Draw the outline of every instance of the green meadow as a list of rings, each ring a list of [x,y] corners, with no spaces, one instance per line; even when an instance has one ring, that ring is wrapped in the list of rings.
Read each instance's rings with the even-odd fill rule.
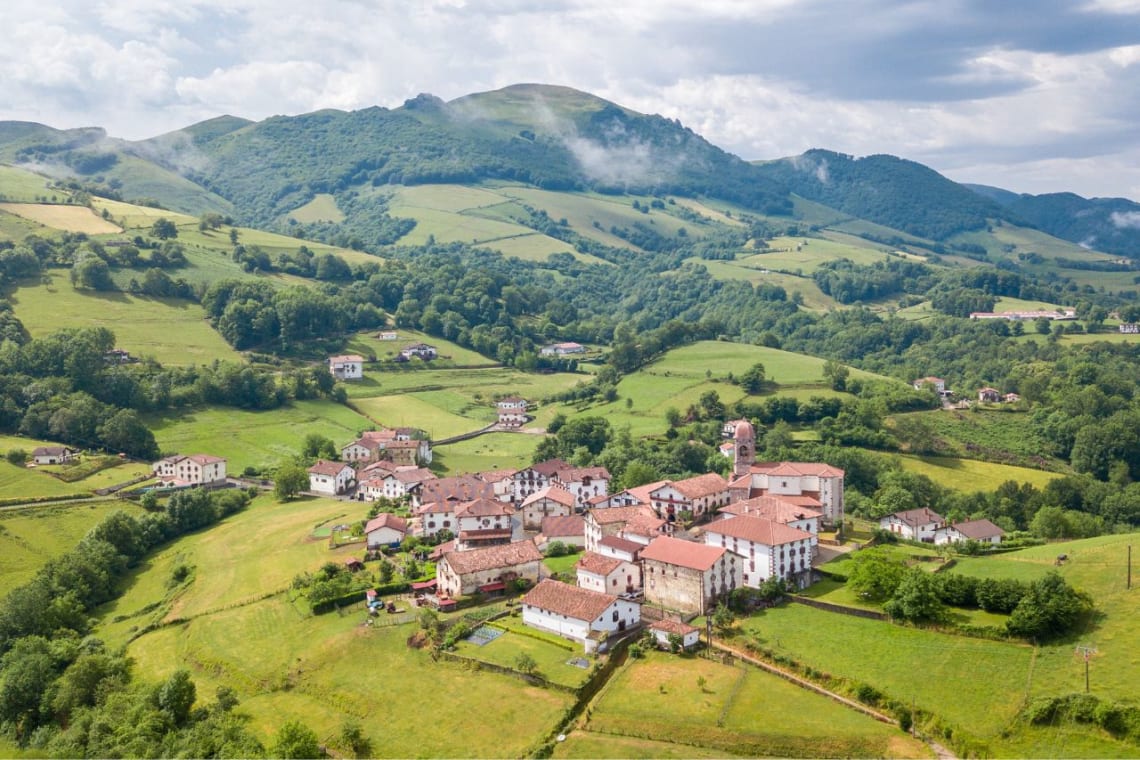
[[[49,190],[49,181],[47,177],[8,165],[0,165],[0,200],[33,203],[60,191]]]
[[[219,407],[184,410],[149,417],[146,421],[155,436],[161,450],[166,453],[207,453],[228,458],[228,472],[238,474],[245,468],[274,466],[286,458],[298,454],[303,440],[308,433],[316,433],[330,438],[339,446],[349,443],[363,430],[371,429],[374,423],[342,405],[326,400],[293,401],[287,406],[267,411],[253,411]]]
[[[1038,488],[1043,488],[1052,480],[1061,477],[1059,473],[1025,467],[962,458],[906,455],[889,455],[899,461],[904,470],[927,476],[936,483],[944,487],[967,492],[996,490],[1002,483],[1009,481],[1031,484]]]
[[[316,194],[312,200],[289,213],[288,218],[304,223],[308,223],[324,221],[339,222],[345,218],[343,213],[339,208],[334,197],[329,193]]]
[[[436,369],[469,366],[492,366],[498,364],[494,360],[445,339],[407,328],[383,328],[378,330],[361,332],[349,338],[345,348],[345,353],[357,353],[367,358],[374,358],[378,361],[390,360],[408,345],[415,343],[426,343],[437,348],[439,356],[436,360],[425,362],[415,359],[400,366],[384,370],[383,375],[411,375]],[[381,340],[379,335],[387,332],[396,332],[396,340]],[[372,373],[374,368],[365,366],[366,377]]]
[[[45,282],[10,290],[8,296],[17,316],[34,338],[68,326],[106,327],[115,333],[117,346],[138,357],[150,356],[165,364],[208,364],[216,359],[240,361],[240,354],[227,344],[206,320],[200,304],[178,299],[159,299],[114,292],[98,292],[74,289],[66,271],[53,270]]]
[[[542,436],[519,433],[497,432],[443,446],[439,446],[433,449],[434,463],[440,466],[449,473],[479,472],[488,470],[507,469],[520,469],[532,463],[534,450]]]
[[[894,728],[765,672],[746,665],[729,666],[699,657],[683,657],[652,651],[643,660],[632,659],[615,674],[592,705],[584,729],[592,735],[618,736],[731,751],[786,757],[927,757],[927,747]],[[611,749],[600,743],[600,757],[620,757],[621,743]]]
[[[824,237],[776,237],[768,241],[768,250],[737,260],[741,265],[793,272],[799,271],[808,275],[815,271],[822,263],[839,259],[848,259],[860,265],[867,265],[888,259],[886,250],[881,246],[854,239],[863,245],[850,242],[852,238],[845,236],[837,240],[828,238],[829,233],[824,232]]]

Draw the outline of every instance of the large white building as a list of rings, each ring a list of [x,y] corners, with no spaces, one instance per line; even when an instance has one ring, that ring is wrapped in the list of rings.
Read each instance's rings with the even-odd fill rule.
[[[843,520],[845,512],[844,491],[844,470],[822,463],[792,462],[752,464],[748,473],[734,481],[730,486],[732,501],[739,501],[765,495],[778,497],[795,504],[817,508],[821,511],[824,524],[834,526]]]
[[[793,586],[802,588],[809,585],[813,552],[813,534],[769,519],[745,515],[717,521],[706,526],[705,539],[707,545],[723,548],[741,557],[741,577],[743,585],[756,588],[766,580],[773,577],[781,579]]]
[[[686,614],[705,614],[711,611],[719,600],[741,585],[742,581],[740,558],[728,549],[660,535],[641,551],[645,601]]]
[[[364,357],[357,355],[341,355],[330,357],[328,361],[330,372],[337,380],[358,380],[363,378],[363,369]]]
[[[550,632],[582,644],[586,652],[592,652],[611,635],[637,626],[640,622],[640,605],[613,595],[590,590],[548,579],[541,582],[522,598],[522,619],[525,625]]]
[[[351,486],[355,478],[355,470],[346,463],[319,460],[316,464],[308,469],[310,491],[330,495],[337,495],[345,493]]]
[[[153,470],[160,487],[170,487],[200,485],[209,485],[224,482],[226,478],[226,458],[202,454],[193,455],[176,455],[165,458],[154,463]]]

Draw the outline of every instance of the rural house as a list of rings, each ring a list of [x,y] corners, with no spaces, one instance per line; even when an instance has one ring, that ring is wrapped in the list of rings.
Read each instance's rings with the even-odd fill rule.
[[[747,475],[736,480],[730,486],[733,501],[740,501],[760,496],[774,496],[796,504],[821,509],[824,524],[833,526],[844,520],[844,471],[823,463],[791,462],[752,464]]]
[[[657,620],[649,625],[648,629],[652,634],[658,648],[663,649],[670,649],[670,635],[676,635],[681,637],[681,646],[686,651],[693,649],[699,644],[700,629],[680,621],[669,619]]]
[[[983,387],[978,390],[978,401],[982,403],[998,403],[1001,399],[1001,394],[999,390],[991,387]]]
[[[339,380],[358,380],[363,378],[363,369],[364,357],[357,355],[339,355],[328,358],[329,369],[332,375]]]
[[[813,553],[813,534],[770,519],[745,515],[717,521],[707,526],[705,533],[706,545],[722,547],[740,556],[741,578],[744,586],[757,588],[766,580],[775,576],[796,588],[803,588],[810,584]]]
[[[687,614],[705,615],[714,608],[717,601],[741,585],[742,578],[739,557],[726,549],[661,535],[641,551],[645,601]]]
[[[575,503],[575,497],[558,485],[551,485],[546,487],[526,498],[523,502],[521,507],[523,515],[523,527],[527,530],[538,530],[544,518],[550,516],[561,516],[573,514]]]
[[[527,414],[528,402],[517,396],[508,396],[496,402],[499,425],[511,427],[518,427],[526,423],[529,419]]]
[[[539,533],[535,540],[540,549],[544,551],[551,543],[558,541],[569,547],[580,549],[584,548],[585,542],[585,522],[583,517],[579,515],[566,515],[564,516],[549,516],[543,519],[540,526]]]
[[[202,454],[194,455],[176,455],[164,458],[154,463],[153,470],[160,487],[171,487],[220,484],[226,480],[226,458]]]
[[[719,473],[709,473],[678,481],[668,482],[649,493],[650,503],[658,515],[669,522],[674,522],[679,518],[688,520],[704,516],[729,503],[729,492],[728,483]]]
[[[341,458],[347,462],[374,462],[387,459],[398,465],[416,466],[429,464],[432,460],[432,450],[426,435],[423,431],[413,428],[398,428],[364,432],[361,437],[341,449]]]
[[[442,501],[426,503],[415,509],[414,514],[417,519],[416,535],[420,537],[431,537],[442,531],[447,530],[454,534],[457,529],[456,510],[461,502],[444,500]]]
[[[721,514],[723,518],[745,515],[768,519],[812,534],[812,547],[818,546],[818,536],[822,514],[821,510],[795,504],[778,497],[761,496],[732,504],[722,509]]]
[[[891,532],[903,538],[930,543],[935,541],[935,532],[945,524],[944,518],[926,507],[898,512],[880,519],[880,528]]]
[[[936,530],[934,534],[934,544],[956,543],[970,541],[994,545],[1000,545],[1005,534],[1001,528],[987,519],[974,520],[948,524]]]
[[[946,382],[944,379],[932,376],[927,376],[913,381],[912,386],[915,390],[921,390],[927,386],[932,387],[939,396],[945,396],[949,393],[946,387]]]
[[[460,503],[483,499],[495,499],[495,487],[474,475],[459,475],[422,481],[418,486],[409,488],[412,506],[416,507],[435,502],[449,502],[456,506]]]
[[[367,523],[365,527],[366,544],[368,549],[374,551],[379,549],[388,548],[394,549],[398,547],[407,535],[408,525],[406,520],[390,513],[381,513]]]
[[[634,593],[642,589],[642,574],[640,565],[632,561],[587,551],[580,557],[575,567],[578,586],[595,591],[609,593],[617,595]]]
[[[523,624],[581,643],[587,653],[592,653],[613,634],[631,629],[640,624],[640,605],[611,595],[547,579],[542,581],[521,599]]]
[[[413,358],[417,358],[423,361],[430,361],[436,359],[438,355],[437,349],[433,346],[423,343],[415,343],[407,346],[398,355],[397,360],[408,361]]]
[[[72,448],[57,446],[48,446],[46,447],[36,447],[32,453],[32,461],[38,465],[49,465],[71,463],[75,457],[75,452]]]
[[[596,552],[599,541],[606,536],[622,536],[628,524],[633,521],[636,527],[647,526],[654,520],[659,525],[664,523],[650,507],[642,505],[589,510],[585,515],[586,533],[586,549]]]
[[[512,469],[485,470],[475,474],[477,478],[493,487],[494,497],[500,501],[509,502],[513,501],[514,486],[512,478],[516,471]]]
[[[457,549],[464,550],[491,545],[511,543],[512,527],[511,516],[513,511],[510,506],[497,500],[483,498],[460,504],[455,510],[458,542]]]
[[[540,349],[540,356],[564,356],[585,353],[587,349],[582,345],[575,342],[563,342],[545,346]]]
[[[551,459],[517,471],[512,475],[513,487],[512,500],[516,503],[521,502],[534,493],[550,485],[553,477],[558,471],[570,469],[570,465],[559,459]]]
[[[528,540],[466,551],[455,551],[444,554],[437,564],[437,576],[438,592],[450,598],[466,595],[502,591],[510,583],[520,579],[536,585],[540,577],[542,556],[533,542]]]
[[[349,489],[355,480],[355,470],[347,463],[319,460],[312,467],[308,468],[310,486],[309,490],[315,493],[334,495],[344,494]]]
[[[566,467],[555,472],[551,479],[552,484],[559,485],[574,496],[576,509],[581,510],[585,508],[589,499],[608,493],[609,481],[613,478],[605,467]]]

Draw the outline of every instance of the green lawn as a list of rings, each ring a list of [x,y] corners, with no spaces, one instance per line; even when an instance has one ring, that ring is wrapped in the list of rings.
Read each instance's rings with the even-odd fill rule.
[[[309,223],[323,221],[340,222],[345,218],[343,213],[339,208],[333,195],[324,193],[315,195],[312,200],[289,213],[288,217],[302,223]]]
[[[581,556],[580,551],[572,554],[567,554],[560,557],[548,557],[543,560],[544,566],[553,573],[567,573],[574,574],[576,565]]]
[[[683,657],[652,651],[642,660],[631,660],[611,680],[592,707],[586,730],[732,751],[789,757],[926,757],[925,747],[892,727],[750,666],[728,666],[699,657]]]
[[[496,413],[488,406],[469,409],[466,400],[458,394],[448,395],[447,391],[427,392],[357,399],[352,402],[355,408],[370,419],[389,427],[409,426],[423,429],[433,439],[444,438],[479,429],[495,421]]]
[[[60,496],[82,494],[91,491],[92,487],[83,481],[66,483],[45,472],[40,472],[36,469],[10,463],[6,460],[0,460],[0,498],[32,498],[40,496]]]
[[[1033,649],[1023,645],[955,636],[842,615],[791,603],[748,618],[742,626],[765,646],[822,671],[868,683],[893,698],[914,704],[943,718],[950,726],[983,739],[996,736],[1013,718],[1027,693]]]
[[[494,625],[507,628],[505,633],[489,643],[480,646],[464,641],[458,642],[455,654],[471,659],[514,669],[518,657],[524,653],[530,655],[537,665],[537,674],[551,682],[570,687],[578,687],[587,681],[591,671],[567,663],[574,658],[586,658],[580,644],[552,637],[553,641],[534,637],[535,631],[522,625],[520,621],[508,617],[495,621]],[[526,633],[518,633],[520,628]]]
[[[1004,482],[1011,481],[1030,484],[1043,489],[1051,480],[1061,477],[1060,473],[977,460],[946,457],[903,455],[892,455],[897,457],[904,470],[927,476],[936,483],[947,488],[964,491],[993,491]]]
[[[109,514],[120,510],[133,514],[141,514],[142,510],[133,503],[116,500],[108,500],[82,504],[48,505],[21,510],[0,512],[0,596],[6,595],[11,589],[29,580],[46,561],[73,548],[84,535]]]
[[[311,432],[325,435],[340,447],[356,439],[360,431],[373,428],[373,423],[346,407],[327,400],[292,401],[288,406],[266,411],[251,411],[220,407],[196,409],[149,417],[146,422],[154,433],[161,450],[170,453],[205,453],[227,457],[229,473],[239,473],[247,466],[274,466],[285,458],[299,453],[304,437]]]
[[[0,165],[0,196],[7,201],[34,202],[42,197],[60,193],[48,189],[48,177],[7,165]]]
[[[431,372],[440,367],[497,365],[496,361],[444,339],[406,328],[384,328],[379,330],[363,332],[351,337],[346,346],[346,352],[353,352],[382,361],[394,358],[406,345],[423,342],[436,347],[439,353],[439,359],[430,362],[411,361],[396,370],[380,374],[385,375],[400,373],[414,375],[425,372]],[[398,337],[393,341],[383,341],[378,338],[379,333],[395,331]],[[372,368],[365,367],[366,376],[372,372]]]
[[[479,472],[487,470],[508,469],[520,469],[532,463],[534,450],[542,437],[519,433],[491,433],[471,439],[434,448],[433,453],[433,464],[439,464],[447,473]]]
[[[117,347],[126,349],[136,356],[151,356],[164,364],[207,364],[217,359],[240,361],[242,356],[227,344],[206,320],[201,306],[189,301],[140,297],[122,293],[100,293],[76,290],[65,271],[53,269],[48,283],[15,288],[7,293],[16,314],[34,338],[65,327],[106,327],[115,333]]]

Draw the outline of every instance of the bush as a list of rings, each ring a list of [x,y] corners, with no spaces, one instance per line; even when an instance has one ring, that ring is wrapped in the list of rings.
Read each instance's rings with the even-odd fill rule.
[[[551,558],[564,556],[570,553],[569,548],[563,541],[552,541],[547,547],[545,556]]]
[[[6,455],[7,462],[17,466],[24,465],[27,461],[29,457],[28,453],[26,450],[19,448],[15,448],[8,451]]]

